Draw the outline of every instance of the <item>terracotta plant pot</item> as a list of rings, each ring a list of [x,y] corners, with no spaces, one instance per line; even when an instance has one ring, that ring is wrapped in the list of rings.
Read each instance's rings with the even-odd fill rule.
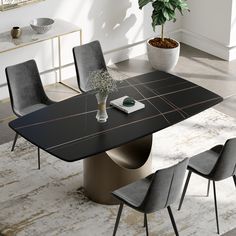
[[[149,61],[152,67],[158,70],[167,72],[171,70],[175,67],[177,63],[179,58],[180,48],[180,43],[175,40],[178,44],[178,46],[174,48],[160,48],[152,46],[149,42],[150,38],[147,42],[147,50]]]

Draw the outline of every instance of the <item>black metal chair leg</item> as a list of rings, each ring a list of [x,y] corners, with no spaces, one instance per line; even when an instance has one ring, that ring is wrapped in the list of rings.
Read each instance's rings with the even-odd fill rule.
[[[146,230],[146,236],[150,235],[149,234],[148,229],[148,227],[147,215],[145,212],[144,215],[144,223]]]
[[[116,234],[120,219],[123,208],[123,203],[121,203],[119,207],[119,208],[116,221],[113,233],[113,236],[117,235]]]
[[[40,148],[37,148],[38,154],[38,168],[40,171]]]
[[[191,177],[192,172],[190,171],[189,170],[188,174],[185,184],[182,195],[180,201],[178,209],[179,211],[181,209],[182,205],[186,192],[189,182],[189,181]]]
[[[16,133],[15,136],[12,147],[11,151],[13,151],[15,147],[16,142],[18,137],[18,133]]]
[[[210,185],[210,180],[208,180],[207,195],[205,196],[209,197]]]
[[[179,236],[178,230],[176,225],[174,217],[172,213],[171,207],[169,206],[167,207],[168,211],[171,221],[174,231],[176,236]]]
[[[216,219],[217,229],[217,233],[220,234],[219,225],[218,212],[217,205],[216,190],[215,181],[213,181],[213,185],[214,197],[215,209]]]
[[[145,222],[146,224],[145,219],[146,215],[145,217],[146,213],[144,213],[144,218],[143,227],[146,227]]]
[[[236,188],[236,175],[233,175],[233,178],[235,185]]]

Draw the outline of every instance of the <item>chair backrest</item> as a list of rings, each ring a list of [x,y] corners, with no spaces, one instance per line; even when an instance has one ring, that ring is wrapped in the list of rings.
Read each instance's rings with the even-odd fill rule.
[[[104,59],[102,50],[99,41],[95,41],[79,46],[73,48],[73,53],[76,71],[78,84],[79,87],[82,92],[85,92],[90,90],[87,85],[88,84],[88,80],[90,73],[99,70],[107,70],[105,61]]]
[[[216,181],[222,180],[232,176],[235,175],[236,175],[236,138],[232,138],[232,139],[227,140],[221,152],[217,162],[216,162],[215,166],[209,176],[212,179]]]
[[[168,168],[163,169],[156,171],[156,172],[153,176],[153,178],[150,186],[148,190],[145,198],[140,207],[144,212],[149,213],[165,208],[175,202],[179,196],[180,195],[183,182],[188,162],[187,158],[175,165]]]
[[[48,98],[44,91],[40,77],[36,63],[33,59],[25,62],[11,66],[7,67],[5,70],[9,91],[10,96],[11,104],[13,111],[17,116],[21,116],[21,110],[35,104],[40,103],[47,103]]]

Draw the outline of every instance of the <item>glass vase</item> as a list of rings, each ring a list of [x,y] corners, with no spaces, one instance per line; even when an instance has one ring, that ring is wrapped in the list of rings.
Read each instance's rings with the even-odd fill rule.
[[[106,110],[106,103],[108,96],[109,95],[103,95],[99,93],[97,93],[96,96],[97,101],[98,105],[98,107],[96,117],[97,121],[101,123],[105,123],[107,120],[108,116]]]

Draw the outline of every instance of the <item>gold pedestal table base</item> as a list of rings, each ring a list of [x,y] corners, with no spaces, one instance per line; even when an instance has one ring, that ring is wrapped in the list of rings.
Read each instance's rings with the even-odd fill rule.
[[[85,195],[93,201],[103,204],[117,204],[118,202],[112,197],[111,192],[118,188],[128,184],[134,181],[145,177],[150,174],[152,170],[151,166],[152,162],[150,153],[152,145],[152,134],[143,138],[134,141],[122,146],[88,158],[84,159],[83,163],[84,167],[84,183]]]

